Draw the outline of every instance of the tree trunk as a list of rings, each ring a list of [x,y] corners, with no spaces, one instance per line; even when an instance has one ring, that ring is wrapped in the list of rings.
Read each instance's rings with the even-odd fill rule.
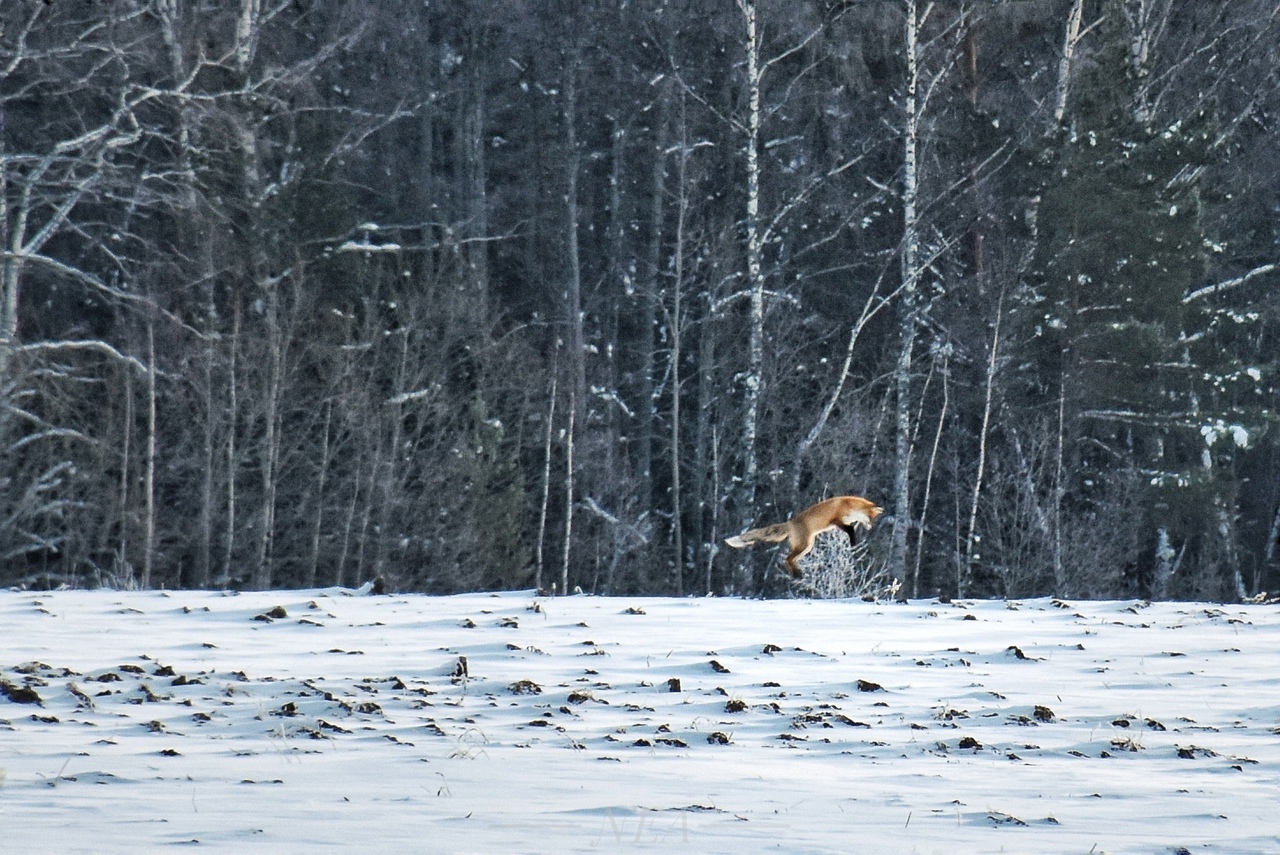
[[[609,397],[602,413],[602,435],[604,451],[600,474],[603,479],[597,489],[605,504],[629,514],[621,498],[635,482],[628,483],[626,467],[619,464],[625,457],[627,440],[619,386],[619,339],[621,300],[611,299],[604,304],[600,337],[603,362],[605,395]],[[623,255],[625,220],[623,213],[622,177],[626,152],[627,130],[614,114],[610,119],[610,168],[608,180],[608,204],[609,222],[607,238],[606,284],[614,294],[626,294],[631,275],[624,270]],[[610,551],[604,593],[612,593],[615,589],[615,576],[626,550],[626,533],[620,522],[610,522]],[[619,83],[615,74],[614,83]]]
[[[643,516],[652,513],[654,502],[653,457],[657,436],[657,385],[654,374],[657,369],[656,338],[662,308],[661,277],[667,149],[669,141],[670,84],[666,83],[659,97],[659,117],[655,124],[650,181],[649,216],[650,229],[646,251],[644,288],[640,296],[645,310],[640,342],[640,401],[638,409],[637,446],[637,470],[641,483],[641,500],[637,512]]]
[[[1066,492],[1064,457],[1065,451],[1065,416],[1066,388],[1065,377],[1060,378],[1057,408],[1055,456],[1051,511],[1052,523],[1052,558],[1055,592],[1056,596],[1065,597],[1069,595],[1068,584],[1063,557],[1063,534],[1062,507]]]
[[[1084,0],[1073,0],[1069,13],[1064,35],[1062,51],[1059,61],[1057,85],[1055,91],[1055,102],[1054,113],[1055,127],[1061,126],[1065,117],[1070,88],[1071,70],[1075,52],[1080,36]]]
[[[1274,515],[1269,529],[1267,541],[1264,552],[1264,566],[1269,566],[1275,558],[1277,545],[1280,545],[1280,506],[1278,506]]]
[[[1154,106],[1152,102],[1151,55],[1158,31],[1164,29],[1168,19],[1170,3],[1166,0],[1123,0],[1123,10],[1129,29],[1129,64],[1132,77],[1136,84],[1132,115],[1135,121],[1144,128],[1149,128],[1154,118]],[[1163,15],[1156,17],[1156,5],[1163,5]]]
[[[156,535],[155,496],[156,488],[155,475],[157,448],[156,363],[154,315],[148,318],[147,419],[147,440],[144,476],[144,526],[143,567],[141,588],[146,589],[151,588]]]
[[[465,251],[471,278],[481,302],[477,315],[483,317],[487,315],[488,263],[488,214],[486,144],[485,128],[487,97],[486,64],[483,60],[485,55],[485,32],[483,23],[473,19],[470,23],[468,38],[470,48],[467,97],[464,104],[463,134],[466,184],[467,224],[466,234],[472,239],[466,244]]]
[[[17,345],[17,324],[19,300],[19,262],[16,252],[21,246],[21,237],[11,231],[8,170],[0,166],[0,248],[6,252],[0,260],[0,385],[7,381],[11,356]],[[0,164],[5,163],[5,134],[0,133]]]
[[[684,556],[682,489],[681,390],[681,371],[683,332],[683,299],[685,254],[684,241],[689,198],[687,183],[688,161],[691,151],[687,138],[687,127],[682,98],[680,155],[677,161],[677,185],[679,194],[674,238],[672,272],[672,298],[669,322],[671,381],[670,461],[674,587],[676,596],[683,596]]]
[[[263,391],[263,458],[260,471],[261,481],[261,506],[254,580],[255,588],[262,590],[269,589],[273,582],[273,547],[278,479],[280,441],[279,432],[280,409],[284,383],[283,372],[284,331],[281,327],[278,288],[274,283],[268,283],[268,291],[265,297],[266,327],[268,354],[266,387]]]
[[[762,116],[761,95],[760,41],[755,0],[737,0],[746,28],[746,64],[748,108],[745,145],[747,192],[745,226],[747,285],[750,300],[747,366],[744,380],[746,391],[743,426],[743,476],[744,498],[742,512],[744,527],[754,518],[758,468],[757,454],[759,410],[762,389],[764,305],[763,249],[759,219],[760,174],[759,155]]]
[[[331,429],[333,404],[332,400],[326,400],[324,404],[325,414],[323,435],[315,489],[315,509],[310,544],[310,551],[304,578],[305,587],[313,587],[317,584],[324,513],[328,472],[331,462],[331,448],[332,444]]]
[[[574,468],[574,432],[577,403],[574,399],[574,393],[571,389],[568,413],[568,423],[566,435],[565,510],[561,575],[560,586],[562,595],[569,594],[569,571],[572,548],[572,533],[574,514],[575,473]]]
[[[352,586],[357,588],[370,578],[368,571],[371,529],[375,528],[374,521],[379,492],[379,476],[384,465],[384,432],[375,418],[370,431],[373,436],[371,453],[360,512],[359,527],[356,536],[355,565]]]
[[[566,292],[566,322],[568,331],[571,378],[570,398],[574,403],[577,420],[583,422],[587,403],[586,384],[586,351],[579,238],[579,178],[581,165],[576,126],[578,57],[576,50],[567,65],[565,87],[565,126],[568,167],[566,179],[566,205],[567,209],[566,234],[569,274]]]
[[[905,28],[907,69],[903,147],[903,183],[902,190],[903,230],[901,256],[902,290],[898,309],[899,319],[898,359],[894,371],[895,397],[895,437],[894,514],[890,546],[889,573],[904,579],[907,566],[908,534],[911,520],[910,477],[912,427],[910,405],[911,374],[914,366],[913,351],[918,319],[918,298],[920,239],[917,209],[918,189],[918,169],[917,156],[919,125],[919,22],[916,0],[906,0]]]
[[[232,326],[229,343],[227,419],[228,423],[226,449],[227,492],[226,497],[226,518],[227,524],[224,541],[223,563],[221,576],[222,584],[229,584],[233,578],[232,571],[235,554],[236,531],[238,526],[237,513],[237,470],[238,466],[237,435],[239,416],[238,391],[238,360],[241,314],[238,295],[233,295]]]
[[[204,416],[200,431],[202,443],[200,505],[198,510],[195,583],[198,588],[209,588],[212,584],[213,554],[213,523],[215,496],[216,447],[214,406],[215,398],[213,365],[217,351],[214,338],[209,337],[203,351],[202,385]]]
[[[344,517],[341,544],[336,558],[333,584],[340,586],[344,584],[347,578],[347,568],[352,550],[353,530],[355,526],[362,493],[360,486],[362,481],[362,470],[365,463],[363,450],[367,447],[362,444],[351,469],[350,499],[347,504]]]
[[[914,564],[911,576],[911,595],[914,599],[920,596],[920,578],[924,548],[924,539],[934,473],[936,469],[937,457],[944,426],[949,411],[949,351],[943,355],[942,378],[943,397],[926,475],[924,494],[921,502],[920,523],[920,535],[918,539]]]
[[[971,578],[974,564],[978,560],[976,526],[981,492],[985,471],[995,377],[997,372],[1004,293],[1000,292],[986,376],[984,406],[979,435],[979,454],[968,520],[964,565],[958,574],[957,583],[957,596],[962,598],[967,581]]]
[[[543,478],[538,533],[535,548],[535,590],[542,590],[544,575],[544,548],[548,515],[555,413],[557,400],[558,358],[553,363],[551,387],[546,418],[546,426],[543,464]]]
[[[372,574],[373,579],[385,578],[388,544],[399,540],[392,530],[392,511],[399,499],[399,471],[403,453],[401,449],[404,420],[402,410],[403,404],[396,402],[390,404],[390,428],[389,451],[382,465],[378,488],[377,536]],[[400,350],[393,387],[397,390],[397,395],[406,391],[409,339],[411,328],[404,327],[397,330],[400,341]]]
[[[691,535],[695,543],[705,544],[701,551],[705,580],[705,594],[713,592],[715,557],[718,553],[723,495],[720,484],[721,464],[718,441],[718,421],[715,414],[720,392],[712,371],[705,367],[715,365],[717,357],[717,335],[709,314],[699,326],[697,360],[699,365],[704,366],[698,377],[697,408],[692,471],[692,492],[699,498],[701,509],[695,516],[695,525]],[[730,590],[733,586],[733,575],[723,587]]]
[[[120,530],[118,542],[116,546],[116,570],[118,574],[128,574],[132,577],[129,559],[131,524],[130,487],[133,477],[131,470],[131,449],[134,423],[133,400],[134,395],[132,371],[127,369],[124,380],[124,409],[122,431],[119,491],[119,516],[118,523]]]

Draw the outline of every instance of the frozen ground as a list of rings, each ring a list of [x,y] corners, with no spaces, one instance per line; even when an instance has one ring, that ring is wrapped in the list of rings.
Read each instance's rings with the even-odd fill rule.
[[[226,595],[206,592],[0,591],[0,852],[108,852],[169,851],[174,845],[235,852],[535,852],[640,850],[710,852],[1280,852],[1280,611],[1274,606],[1052,601],[880,604],[846,601],[537,597],[530,592],[446,597],[362,596],[331,589]]]

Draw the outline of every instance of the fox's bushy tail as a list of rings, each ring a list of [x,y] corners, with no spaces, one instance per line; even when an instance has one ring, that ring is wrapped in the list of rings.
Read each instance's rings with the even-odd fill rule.
[[[725,542],[730,546],[737,548],[742,548],[761,542],[778,542],[788,539],[790,532],[789,523],[780,523],[764,527],[749,530],[739,535],[727,538]]]

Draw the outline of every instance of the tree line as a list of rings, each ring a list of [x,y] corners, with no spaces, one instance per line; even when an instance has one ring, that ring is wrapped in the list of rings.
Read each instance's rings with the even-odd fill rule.
[[[369,583],[432,592],[521,587],[606,593],[1247,598],[1280,582],[1280,450],[1275,429],[1280,355],[1280,7],[1272,0],[577,0],[345,3],[332,0],[10,0],[0,10],[0,575],[7,584],[258,588]],[[869,496],[887,512],[860,546],[826,540],[799,587],[779,578],[776,555],[722,549],[723,538],[845,492]]]

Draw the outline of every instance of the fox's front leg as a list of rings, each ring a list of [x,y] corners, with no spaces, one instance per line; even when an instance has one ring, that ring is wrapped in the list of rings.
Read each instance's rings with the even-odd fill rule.
[[[854,524],[843,524],[839,527],[848,534],[851,546],[856,547],[858,542],[857,539],[857,526]]]

